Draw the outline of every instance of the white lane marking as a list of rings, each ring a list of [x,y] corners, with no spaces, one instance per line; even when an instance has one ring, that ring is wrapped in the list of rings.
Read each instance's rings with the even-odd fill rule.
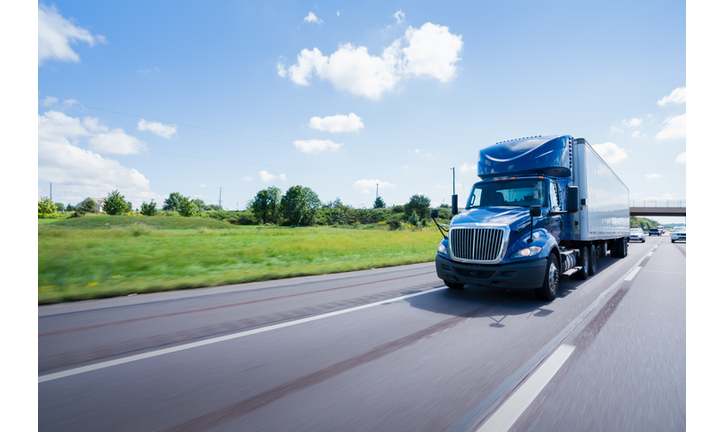
[[[481,427],[476,432],[507,432],[550,381],[570,356],[576,347],[563,344],[531,375]]]
[[[624,281],[631,281],[635,276],[641,269],[641,266],[637,266],[634,270],[629,273],[625,278]]]
[[[446,289],[446,287],[440,287],[421,292],[384,300],[355,307],[341,310],[288,322],[273,325],[243,332],[226,335],[173,347],[145,353],[71,369],[38,377],[38,382],[41,383],[109,367],[176,352],[207,345],[252,335],[322,319],[344,314],[405,299]]]

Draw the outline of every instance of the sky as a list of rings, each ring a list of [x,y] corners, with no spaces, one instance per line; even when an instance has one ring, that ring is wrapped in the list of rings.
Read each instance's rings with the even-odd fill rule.
[[[312,188],[324,203],[338,199],[353,207],[372,207],[377,192],[387,205],[406,203],[413,194],[427,195],[434,205],[450,202],[454,167],[457,193],[465,197],[475,181],[478,151],[496,142],[525,136],[569,134],[590,142],[629,188],[631,200],[686,200],[686,5],[684,1],[537,2],[239,2],[116,2],[60,1],[38,4],[38,198],[52,194],[54,201],[73,205],[88,197],[103,197],[116,188],[138,209],[143,201],[161,203],[172,192],[222,205],[226,209],[244,209],[257,192],[273,185],[284,191],[295,184]]]

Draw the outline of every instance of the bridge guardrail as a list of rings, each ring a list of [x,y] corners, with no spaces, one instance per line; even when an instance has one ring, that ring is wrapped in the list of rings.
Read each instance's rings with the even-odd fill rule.
[[[643,207],[666,208],[670,207],[685,208],[686,206],[686,200],[630,200],[630,207]]]

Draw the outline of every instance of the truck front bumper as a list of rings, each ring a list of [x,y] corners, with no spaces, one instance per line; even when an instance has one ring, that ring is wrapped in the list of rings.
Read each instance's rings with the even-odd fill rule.
[[[542,258],[515,263],[507,264],[487,265],[467,264],[453,261],[438,254],[436,258],[436,270],[439,278],[449,282],[466,284],[489,288],[497,288],[513,290],[527,290],[539,288],[543,285],[547,264],[547,258]]]

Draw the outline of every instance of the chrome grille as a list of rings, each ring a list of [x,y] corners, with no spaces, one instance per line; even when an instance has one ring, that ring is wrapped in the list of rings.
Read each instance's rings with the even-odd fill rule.
[[[502,256],[507,237],[505,228],[458,227],[450,230],[450,244],[452,257],[459,260],[466,261],[484,263],[496,263],[502,260]]]

